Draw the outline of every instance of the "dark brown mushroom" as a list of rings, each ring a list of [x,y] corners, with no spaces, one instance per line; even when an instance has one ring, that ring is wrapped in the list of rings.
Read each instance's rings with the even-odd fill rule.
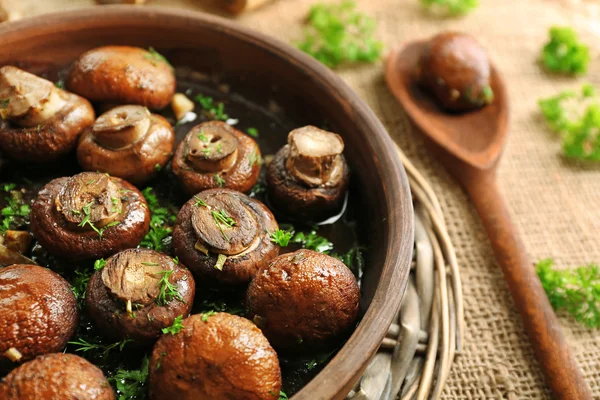
[[[109,256],[125,249],[137,246],[149,230],[150,216],[147,204],[142,194],[131,184],[119,178],[111,177],[106,174],[93,172],[84,172],[73,176],[54,179],[42,188],[32,206],[30,218],[30,229],[37,240],[49,253],[72,260],[95,259]]]
[[[467,111],[479,108],[492,102],[494,97],[490,84],[490,64],[485,50],[476,39],[467,34],[454,32],[444,32],[433,37],[428,43],[419,61],[416,72],[418,81],[433,94],[444,108],[450,111]]]
[[[244,318],[224,313],[211,314],[197,314],[183,320],[183,329],[175,335],[163,335],[154,347],[149,366],[149,396],[151,400],[169,399],[190,400],[223,400],[227,399],[248,400],[273,400],[278,398],[281,386],[281,373],[277,355],[265,337],[256,326]]]
[[[173,69],[161,55],[152,50],[148,51],[137,47],[119,46],[106,46],[90,50],[79,57],[72,66],[65,84],[68,89],[92,101],[104,102],[120,104],[137,104],[153,109],[162,109],[170,103],[175,91],[175,77]]]
[[[94,125],[83,134],[78,144],[77,155],[80,164],[84,170],[106,172],[138,185],[148,181],[155,176],[157,172],[164,168],[172,155],[175,137],[172,127],[162,116],[150,113],[146,107],[130,105],[114,108],[101,115],[96,121]]]
[[[68,282],[53,271],[39,266],[18,264],[0,269],[0,360],[16,362],[28,361],[39,355],[61,351],[76,331],[79,317],[77,303],[74,295]]]
[[[341,208],[347,189],[349,181],[349,173],[347,164],[343,155],[344,143],[339,135],[311,126],[307,126],[291,131],[288,136],[288,144],[278,151],[267,170],[267,179],[269,200],[276,210],[298,220],[317,222],[330,216]]]
[[[152,250],[142,249],[129,249],[109,257],[103,269],[94,273],[90,280],[86,293],[86,306],[92,321],[106,336],[116,340],[131,338],[134,345],[143,346],[153,343],[160,335],[162,329],[171,326],[178,316],[188,317],[194,300],[195,288],[194,280],[189,270],[167,255]]]
[[[247,284],[257,271],[279,253],[279,246],[270,240],[269,232],[275,232],[279,227],[274,217],[264,204],[241,193],[227,189],[211,189],[200,193],[188,201],[181,209],[178,215],[173,233],[173,251],[179,258],[196,276],[198,281],[205,283],[220,283],[232,285]]]
[[[304,249],[292,253],[284,254],[271,261],[267,267],[258,272],[248,287],[246,302],[248,315],[261,329],[272,345],[278,350],[289,351],[309,350],[330,345],[354,327],[357,320],[359,309],[360,291],[355,277],[347,266],[337,259],[319,252]]]
[[[92,400],[115,400],[115,395],[108,381],[100,369],[86,360],[73,354],[54,353],[39,357],[20,366],[12,371],[0,381],[0,399],[7,400],[60,400],[69,399]]]
[[[189,132],[176,149],[172,164],[173,171],[186,191],[191,195],[207,189],[223,187],[247,193],[255,184],[259,177],[261,162],[261,155],[259,147],[253,139],[223,122],[217,121],[210,121],[196,126]]]
[[[44,163],[56,161],[74,148],[81,133],[94,122],[95,115],[92,106],[86,99],[58,88],[52,82],[12,66],[2,66],[0,70],[0,148],[4,154],[19,161],[35,163]]]

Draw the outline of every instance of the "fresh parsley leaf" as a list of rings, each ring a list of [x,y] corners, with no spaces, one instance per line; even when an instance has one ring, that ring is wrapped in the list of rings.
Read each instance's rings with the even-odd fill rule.
[[[142,192],[148,204],[151,215],[150,229],[148,233],[144,238],[140,244],[140,247],[152,249],[160,252],[165,250],[168,241],[172,232],[171,226],[175,217],[174,213],[170,212],[168,208],[162,207],[152,187],[147,187]]]
[[[587,73],[587,68],[590,61],[589,47],[581,42],[580,42],[575,31],[569,27],[560,27],[554,26],[549,31],[550,37],[550,41],[542,48],[541,59],[544,65],[549,71],[569,74],[573,75]]]
[[[222,209],[218,211],[211,211],[211,214],[215,223],[218,227],[222,234],[225,240],[230,241],[223,229],[223,226],[232,227],[236,224],[235,220],[228,215],[225,210]]]
[[[479,0],[421,0],[421,4],[426,8],[431,11],[433,11],[442,15],[453,16],[457,16],[464,15],[469,13],[479,6]]]
[[[217,313],[213,310],[206,312],[201,315],[201,319],[203,322],[207,322],[209,317]]]
[[[546,259],[537,263],[536,270],[545,291],[552,306],[556,310],[565,310],[570,314],[579,322],[591,328],[600,328],[600,268],[595,264],[579,267],[574,269],[558,270],[552,268],[554,262],[550,259]]]
[[[109,380],[112,384],[116,386],[118,396],[118,400],[142,399],[146,398],[146,383],[148,378],[149,366],[149,361],[147,356],[143,358],[141,366],[139,370],[128,370],[119,368],[114,376],[110,377]]]
[[[216,183],[218,187],[222,187],[224,186],[226,182],[219,174],[215,174],[214,177]]]
[[[333,249],[333,243],[324,237],[318,235],[316,231],[314,230],[307,233],[299,232],[294,235],[292,239],[292,243],[300,243],[302,247],[308,249],[313,250],[327,254]]]
[[[195,202],[195,206],[200,207],[206,207],[208,206],[206,202],[202,199],[196,195],[194,196]]]
[[[159,286],[159,293],[157,296],[155,301],[158,305],[163,306],[167,305],[167,303],[174,299],[181,301],[184,301],[176,286],[169,282],[169,277],[173,274],[174,270],[164,270],[159,272],[161,277],[157,286]]]
[[[259,132],[257,128],[251,127],[246,130],[246,133],[252,137],[257,138],[258,138],[259,134]]]
[[[182,320],[183,320],[183,316],[179,315],[181,316],[176,317],[172,325],[166,328],[163,328],[162,331],[163,334],[169,334],[174,335],[180,332],[183,327]]]
[[[194,97],[195,101],[201,105],[206,114],[210,117],[215,120],[221,121],[225,121],[229,119],[229,115],[225,113],[224,108],[224,104],[221,102],[215,102],[213,98],[209,96],[205,96],[201,94],[199,94]],[[201,137],[200,140],[204,141]]]
[[[102,258],[97,260],[94,263],[94,270],[99,270],[103,269],[106,265],[106,260]]]
[[[383,46],[381,42],[374,38],[376,23],[374,19],[356,11],[356,3],[351,0],[344,0],[337,4],[319,3],[312,6],[309,13],[303,39],[298,45],[301,50],[312,56],[324,64],[332,68],[344,63],[367,62],[373,62],[380,58]]]
[[[291,239],[293,235],[293,231],[283,230],[279,229],[277,230],[269,233],[270,240],[275,243],[282,247],[284,247],[288,246],[289,242]]]

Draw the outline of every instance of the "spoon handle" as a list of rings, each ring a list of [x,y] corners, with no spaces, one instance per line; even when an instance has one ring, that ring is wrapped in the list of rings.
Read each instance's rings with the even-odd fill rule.
[[[590,391],[577,364],[571,356],[559,323],[545,293],[517,230],[511,221],[509,213],[497,186],[494,174],[487,174],[483,177],[470,181],[466,186],[473,202],[477,209],[491,242],[497,260],[503,272],[515,304],[521,315],[525,328],[532,343],[538,360],[555,399],[566,400],[583,400],[592,399]]]

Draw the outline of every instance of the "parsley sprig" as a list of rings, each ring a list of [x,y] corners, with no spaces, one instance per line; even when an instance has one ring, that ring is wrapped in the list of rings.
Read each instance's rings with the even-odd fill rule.
[[[292,238],[293,234],[293,231],[287,230],[278,229],[278,230],[269,233],[270,240],[278,245],[282,247],[284,247],[288,246],[289,242]]]
[[[569,74],[573,75],[586,73],[590,58],[589,49],[587,45],[579,41],[576,32],[570,27],[555,27],[549,28],[550,40],[543,48],[541,54],[541,59],[544,65],[549,71]]]
[[[213,98],[209,96],[205,96],[201,94],[199,94],[194,97],[194,100],[200,104],[207,115],[211,118],[218,121],[225,121],[229,119],[229,115],[225,113],[224,107],[224,103],[220,102],[215,102]]]
[[[119,368],[114,376],[109,378],[109,381],[116,386],[119,400],[142,399],[146,398],[146,388],[145,386],[148,378],[149,366],[149,361],[147,356],[143,358],[140,369],[136,370],[128,370],[121,368]]]
[[[162,333],[165,334],[169,334],[174,335],[180,332],[183,327],[182,321],[184,317],[180,315],[174,319],[173,324],[170,326],[162,329]]]
[[[432,11],[437,12],[443,15],[452,16],[458,16],[467,14],[477,8],[479,4],[479,0],[421,0],[421,4],[426,8]]]
[[[223,226],[232,227],[236,224],[235,220],[228,215],[225,210],[222,209],[218,211],[211,211],[211,214],[215,223],[219,229],[225,240],[229,241],[229,238],[223,229]]]
[[[174,299],[181,301],[184,301],[176,286],[172,284],[169,280],[170,276],[173,274],[174,270],[164,270],[159,272],[161,276],[158,284],[159,288],[159,293],[156,299],[156,303],[161,306],[165,306],[169,302]]]
[[[29,215],[31,210],[29,205],[24,203],[22,193],[15,189],[17,185],[13,183],[3,184],[2,191],[9,193],[11,196],[5,197],[6,205],[0,212],[2,216],[2,220],[0,226],[0,232],[4,233],[8,230],[19,228],[28,224]]]
[[[142,193],[146,199],[151,215],[150,229],[148,233],[144,238],[140,244],[141,247],[152,249],[160,252],[165,250],[172,231],[171,225],[174,223],[175,215],[169,211],[168,207],[162,207],[159,202],[157,197],[152,187],[148,187],[142,191]]]
[[[591,328],[600,328],[600,268],[595,264],[579,267],[574,269],[558,270],[552,268],[554,261],[551,259],[546,259],[539,262],[536,266],[536,270],[545,291],[552,306],[556,310],[565,310],[570,314],[579,322]]]
[[[309,13],[303,39],[298,45],[299,48],[324,64],[332,68],[344,63],[365,62],[373,62],[379,59],[383,47],[382,43],[374,38],[376,23],[374,19],[356,10],[356,3],[351,0],[344,0],[336,4],[318,3],[312,6]]]

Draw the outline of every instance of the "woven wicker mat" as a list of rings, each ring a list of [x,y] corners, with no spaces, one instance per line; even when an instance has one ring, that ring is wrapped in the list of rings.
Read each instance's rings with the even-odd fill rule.
[[[586,80],[600,87],[600,2],[596,0],[483,0],[475,12],[463,19],[443,20],[426,15],[418,5],[418,0],[358,0],[360,7],[379,20],[379,35],[387,47],[403,41],[428,36],[445,29],[463,30],[473,34],[483,42],[508,82],[511,99],[511,136],[499,173],[500,184],[511,212],[533,259],[554,257],[560,267],[600,260],[600,166],[588,167],[563,161],[559,155],[559,145],[539,118],[537,99],[567,88],[578,87]],[[465,304],[466,332],[463,351],[456,359],[443,395],[444,399],[545,399],[549,396],[500,271],[496,265],[487,239],[475,211],[465,194],[435,160],[427,153],[419,133],[410,124],[406,116],[386,89],[380,64],[338,71],[372,108],[386,126],[392,136],[431,183],[440,198],[461,269]],[[575,26],[584,40],[592,46],[594,58],[588,77],[580,79],[555,78],[542,73],[536,61],[542,43],[546,40],[548,27],[554,24]],[[282,0],[238,19],[241,23],[284,40],[298,39],[301,34],[300,22],[314,0]],[[561,321],[571,347],[596,398],[600,398],[600,333],[584,329],[563,315]],[[92,0],[12,0],[21,3],[26,15],[90,5]],[[200,9],[202,0],[153,1],[148,3]]]

